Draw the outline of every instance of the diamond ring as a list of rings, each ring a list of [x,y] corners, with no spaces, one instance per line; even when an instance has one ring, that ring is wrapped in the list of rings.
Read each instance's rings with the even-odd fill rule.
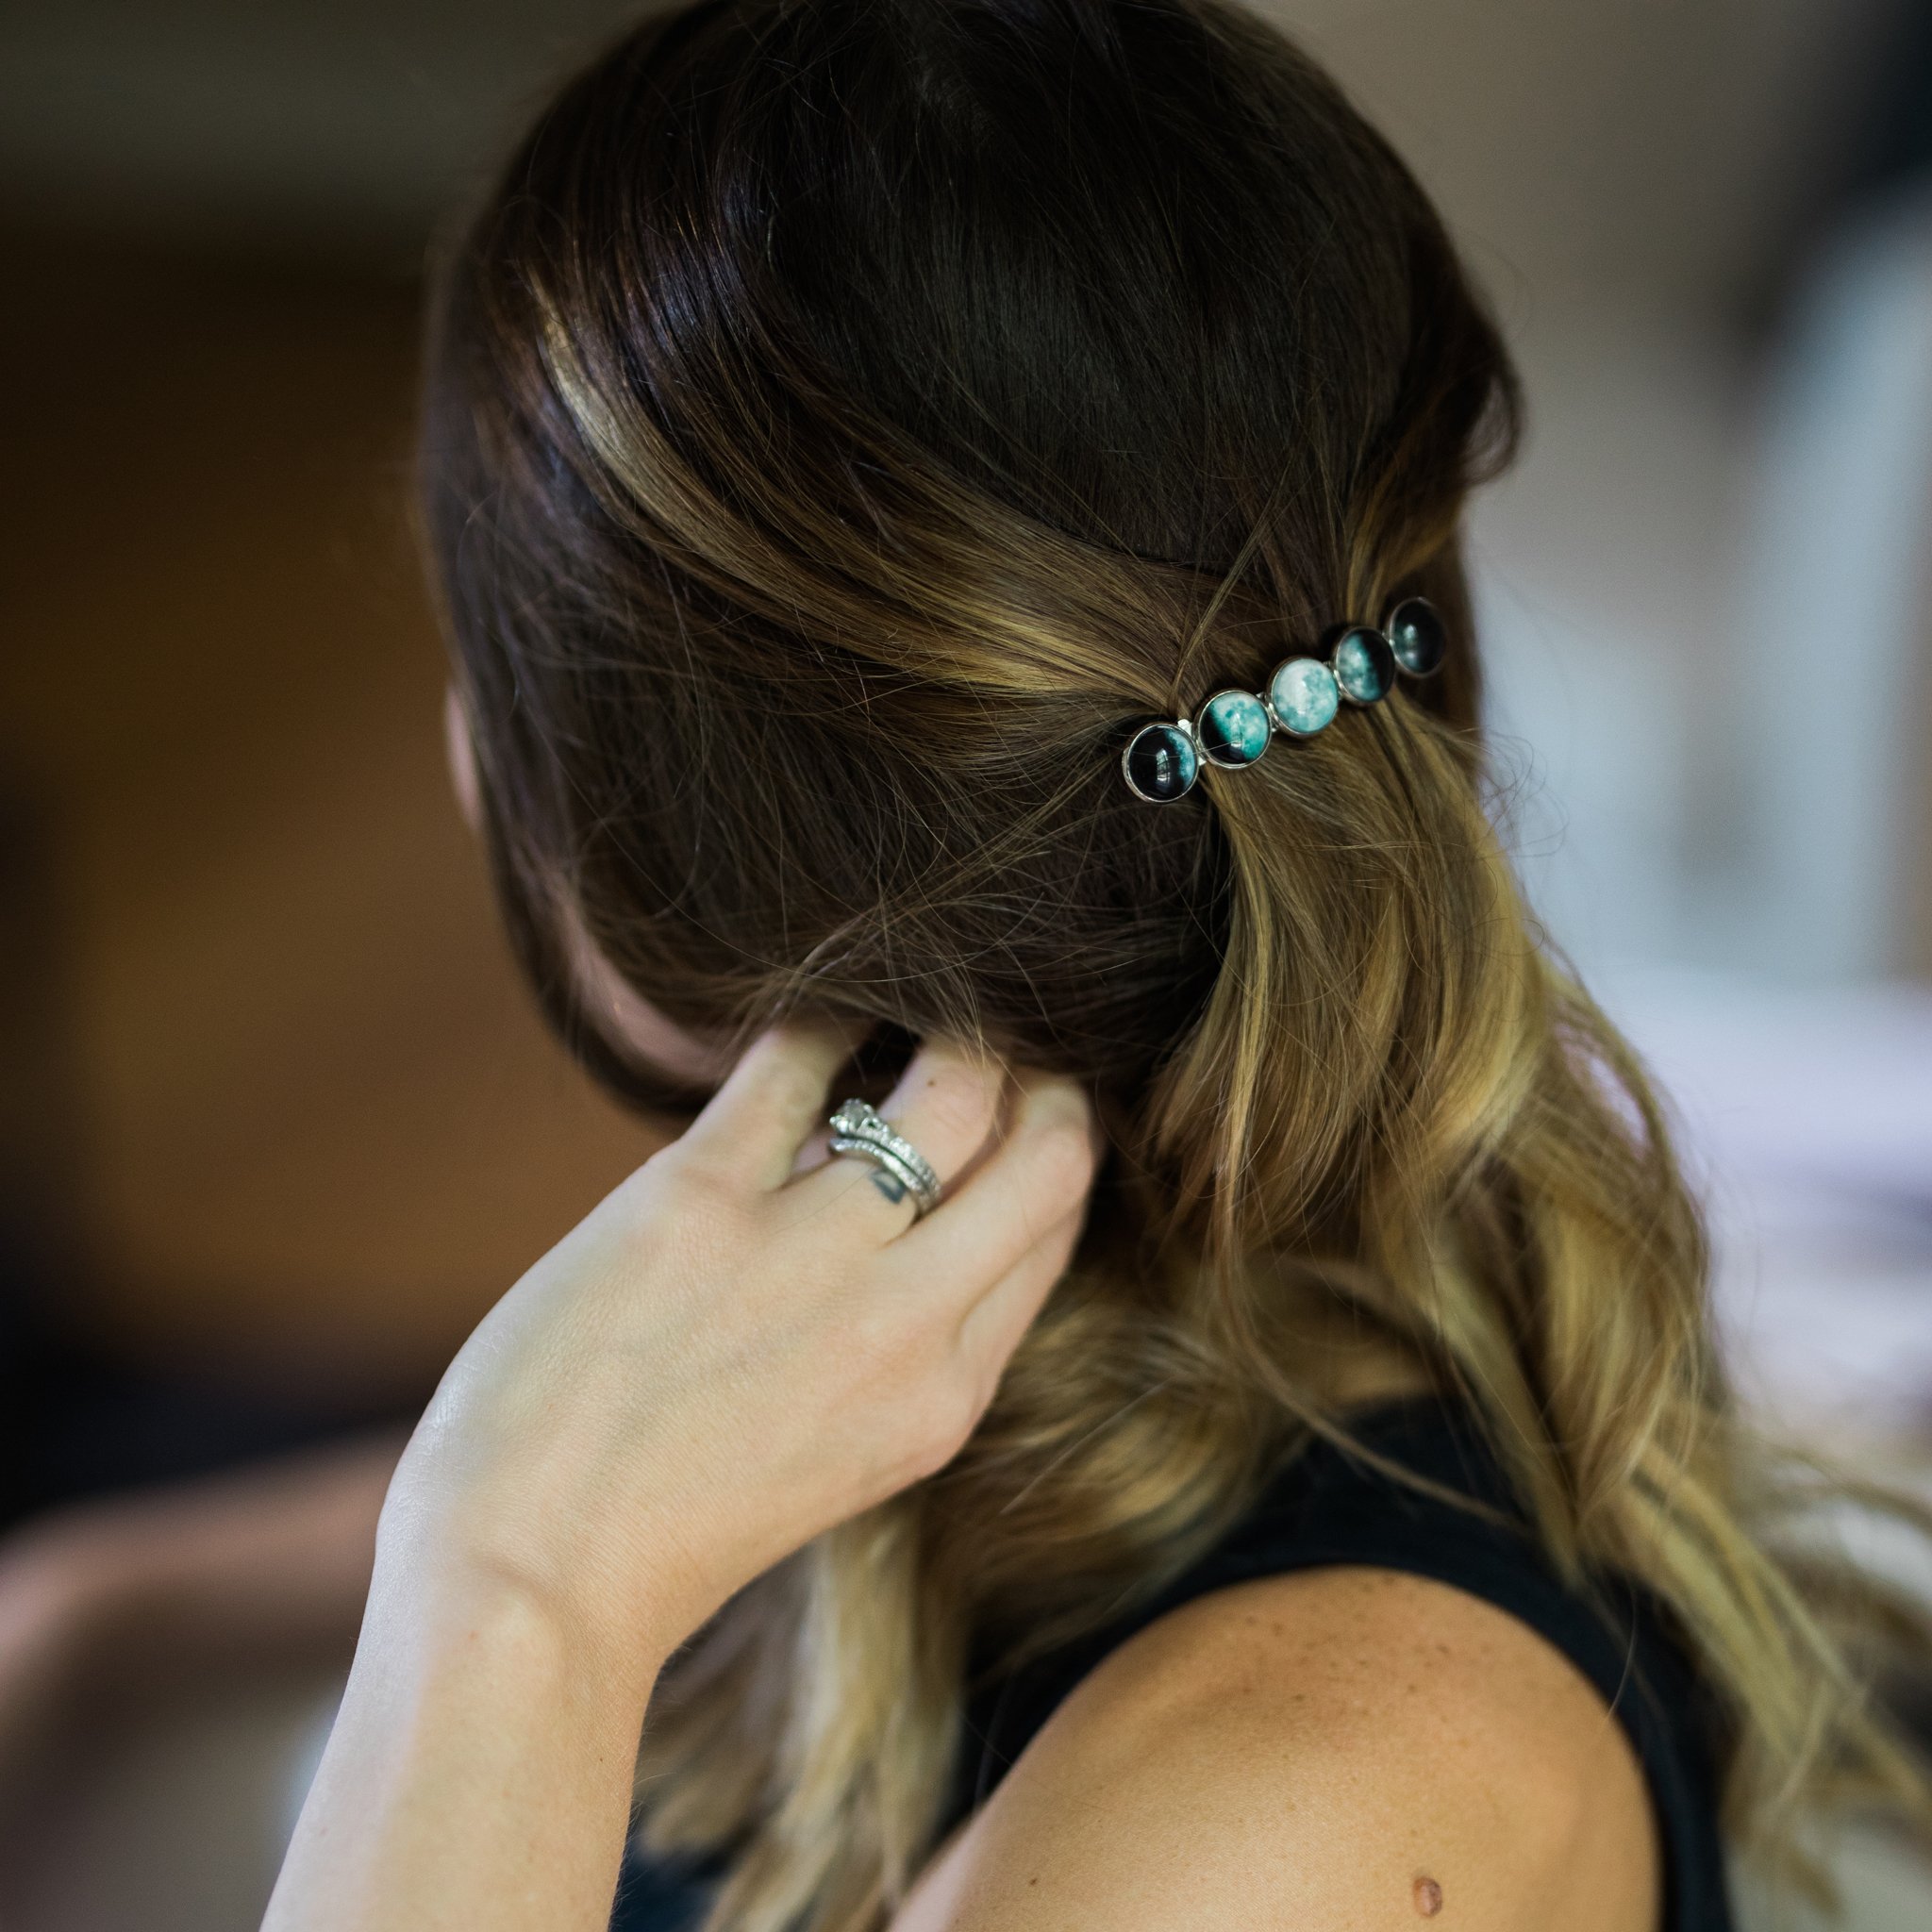
[[[843,1101],[830,1117],[830,1152],[835,1156],[857,1155],[872,1162],[883,1176],[889,1176],[915,1204],[917,1219],[938,1205],[941,1191],[941,1179],[929,1162],[865,1101],[854,1098]]]

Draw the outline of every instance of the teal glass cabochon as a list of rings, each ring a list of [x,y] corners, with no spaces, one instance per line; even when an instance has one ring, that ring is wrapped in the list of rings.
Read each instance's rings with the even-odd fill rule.
[[[1216,693],[1204,704],[1195,730],[1201,753],[1210,763],[1230,768],[1251,764],[1266,751],[1273,730],[1264,702],[1252,692],[1229,689]]]
[[[1268,704],[1277,727],[1288,734],[1300,737],[1312,736],[1331,723],[1340,707],[1340,693],[1335,675],[1328,665],[1309,657],[1287,659],[1273,672],[1268,685]]]
[[[1358,705],[1373,705],[1386,696],[1393,685],[1397,659],[1383,633],[1366,625],[1354,625],[1340,633],[1331,648],[1330,660],[1335,679],[1343,697]]]

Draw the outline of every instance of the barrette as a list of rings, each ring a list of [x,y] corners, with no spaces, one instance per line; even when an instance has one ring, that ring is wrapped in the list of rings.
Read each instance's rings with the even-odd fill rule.
[[[1155,722],[1138,728],[1122,753],[1122,771],[1129,790],[1145,803],[1173,803],[1193,788],[1203,761],[1229,770],[1256,763],[1275,735],[1310,738],[1330,724],[1344,703],[1366,708],[1381,701],[1394,686],[1397,672],[1424,678],[1441,669],[1447,639],[1440,613],[1424,598],[1411,597],[1394,604],[1379,627],[1357,624],[1341,625],[1330,635],[1324,657],[1296,656],[1277,664],[1260,692],[1227,688],[1213,694],[1201,706],[1199,718]]]

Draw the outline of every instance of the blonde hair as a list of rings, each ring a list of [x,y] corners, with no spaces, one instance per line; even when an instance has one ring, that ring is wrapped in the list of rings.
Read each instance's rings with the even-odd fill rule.
[[[1391,150],[1279,34],[1208,0],[708,0],[630,35],[552,104],[449,265],[436,325],[423,448],[427,525],[478,754],[491,851],[512,933],[546,1006],[607,1078],[636,1079],[573,1006],[551,916],[559,879],[603,954],[675,1020],[740,1032],[802,1004],[859,1015],[906,1036],[948,1030],[1089,1081],[1113,1145],[1083,1245],[962,1454],[941,1474],[821,1538],[742,1592],[673,1662],[654,1701],[640,1764],[641,1831],[656,1851],[734,1848],[711,1932],[870,1932],[903,1896],[943,1819],[970,1653],[1019,1661],[1149,1597],[1215,1541],[1311,1435],[1346,1440],[1347,1413],[1315,1343],[1362,1338],[1468,1404],[1567,1577],[1627,1574],[1665,1607],[1723,1714],[1727,1826],[1740,1842],[1783,1857],[1801,1809],[1845,1802],[1932,1816],[1922,1774],[1872,1701],[1873,1659],[1923,1625],[1873,1583],[1786,1547],[1825,1479],[1761,1441],[1739,1412],[1712,1346],[1701,1221],[1642,1068],[1526,917],[1487,800],[1473,626],[1456,538],[1466,492],[1508,458],[1517,416],[1510,367],[1428,204]],[[1121,734],[1313,643],[1326,625],[1423,592],[1450,617],[1445,675],[1155,811],[1119,785]]]

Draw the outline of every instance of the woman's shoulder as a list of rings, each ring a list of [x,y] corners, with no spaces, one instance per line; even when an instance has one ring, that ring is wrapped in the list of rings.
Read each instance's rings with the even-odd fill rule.
[[[892,1932],[1020,1932],[1029,1924],[1167,1932],[1174,1924],[1402,1924],[1453,1906],[1456,1923],[1531,1929],[1560,1922],[1582,1932],[1646,1932],[1658,1922],[1658,1852],[1642,1774],[1627,1737],[1573,1661],[1521,1620],[1482,1598],[1430,1577],[1378,1568],[1330,1566],[1237,1583],[1173,1608],[1108,1653],[1064,1698],[983,1806],[923,1876]]]

